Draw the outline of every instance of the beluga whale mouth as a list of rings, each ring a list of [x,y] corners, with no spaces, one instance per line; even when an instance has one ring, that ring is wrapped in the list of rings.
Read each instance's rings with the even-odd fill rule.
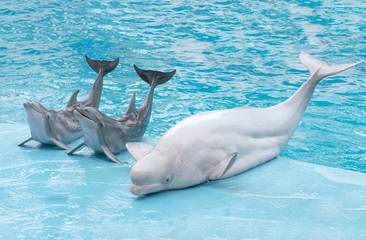
[[[139,195],[152,193],[172,189],[179,189],[189,187],[209,181],[230,177],[255,167],[277,157],[284,149],[297,127],[318,83],[325,77],[341,72],[362,62],[339,65],[329,65],[325,62],[302,51],[300,55],[301,61],[309,71],[310,76],[296,92],[285,101],[267,108],[243,107],[199,113],[186,118],[169,129],[160,139],[154,148],[149,143],[135,142],[130,142],[125,145],[136,162],[130,170],[131,184],[130,189],[133,194]]]
[[[22,146],[26,144],[28,141],[33,140],[37,141],[43,144],[55,145],[64,149],[72,149],[66,145],[82,136],[82,130],[80,124],[73,114],[74,109],[78,107],[91,107],[98,108],[101,96],[103,85],[103,77],[108,73],[114,70],[117,66],[119,62],[119,58],[113,61],[103,61],[90,59],[88,56],[85,56],[87,63],[98,75],[89,94],[85,100],[81,101],[77,101],[78,90],[73,93],[64,109],[58,112],[53,110],[48,109],[38,102],[25,102],[24,107],[27,114],[27,118],[31,134],[30,138],[17,145]]]
[[[169,72],[163,72],[151,70],[143,70],[134,65],[135,70],[142,80],[146,82],[150,85],[150,89],[144,101],[140,107],[136,109],[135,102],[135,92],[132,96],[126,112],[123,116],[112,118],[94,108],[88,107],[80,107],[74,110],[75,116],[81,124],[84,137],[84,141],[67,154],[72,154],[82,147],[87,146],[97,152],[104,153],[112,162],[120,163],[115,154],[119,153],[126,150],[125,143],[132,141],[140,141],[147,128],[151,114],[152,109],[153,95],[155,87],[168,81],[174,76],[176,70]]]

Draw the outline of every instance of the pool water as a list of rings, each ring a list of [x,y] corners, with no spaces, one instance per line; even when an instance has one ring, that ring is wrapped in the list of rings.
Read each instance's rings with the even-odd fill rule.
[[[285,100],[307,79],[308,73],[298,58],[300,51],[304,50],[332,64],[352,63],[366,58],[366,4],[362,1],[249,1],[139,1],[37,1],[1,0],[0,8],[0,238],[9,239],[277,239],[364,239],[366,235],[366,106],[365,62],[337,75],[326,78],[319,84],[298,128],[284,151],[275,159],[247,172],[231,178],[202,184],[188,189],[170,191],[139,198],[129,192],[129,171],[134,161],[127,152],[116,156],[129,164],[116,164],[88,149],[75,156],[67,156],[64,150],[31,142],[29,149],[15,146],[30,136],[23,105],[24,101],[38,101],[50,109],[61,110],[75,90],[80,89],[78,100],[86,97],[96,76],[84,60],[85,54],[92,58],[110,60],[120,57],[120,65],[105,78],[100,110],[112,117],[123,115],[133,92],[137,92],[137,107],[143,102],[149,88],[133,71],[133,63],[141,68],[165,71],[177,70],[176,76],[166,83],[156,88],[151,121],[143,140],[153,144],[173,125],[186,117],[200,112],[244,106],[267,107]]]

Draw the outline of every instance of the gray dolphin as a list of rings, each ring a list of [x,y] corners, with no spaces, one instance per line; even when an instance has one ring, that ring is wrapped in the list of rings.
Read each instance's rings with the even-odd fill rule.
[[[30,138],[17,145],[21,146],[31,140],[34,140],[44,144],[52,145],[56,145],[64,149],[72,149],[65,144],[67,144],[81,137],[82,137],[82,130],[80,124],[72,112],[78,107],[91,107],[98,108],[101,96],[103,85],[103,77],[116,68],[119,62],[119,58],[113,61],[103,61],[91,59],[85,56],[86,60],[89,65],[98,75],[89,94],[85,100],[78,102],[77,99],[78,90],[73,93],[65,109],[58,112],[53,110],[48,109],[38,102],[25,102],[24,105],[27,115],[27,120],[30,128],[31,134]]]
[[[94,150],[94,151],[103,153],[114,162],[121,163],[114,154],[122,152],[126,149],[125,144],[132,141],[139,141],[145,132],[149,122],[151,114],[154,90],[156,86],[164,83],[171,79],[177,71],[165,72],[147,70],[143,70],[134,65],[135,70],[140,77],[151,86],[148,95],[140,107],[136,109],[135,104],[135,93],[133,94],[128,108],[124,116],[113,118],[109,117],[93,107],[79,107],[74,110],[75,115],[81,124],[84,137],[84,141],[67,154],[73,153],[86,145]]]

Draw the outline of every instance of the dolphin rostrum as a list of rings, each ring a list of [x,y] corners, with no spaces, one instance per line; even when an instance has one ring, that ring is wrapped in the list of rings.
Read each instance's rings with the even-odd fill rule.
[[[120,153],[126,149],[125,144],[131,141],[139,141],[145,132],[150,119],[152,109],[153,95],[155,87],[168,81],[174,76],[176,70],[169,72],[164,72],[141,69],[134,65],[135,70],[142,79],[150,85],[150,89],[146,98],[140,107],[136,109],[135,104],[135,92],[133,95],[126,113],[123,116],[114,118],[109,117],[93,107],[79,107],[74,110],[74,114],[81,124],[84,137],[84,141],[70,152],[67,154],[71,154],[86,145],[94,150],[94,151],[103,153],[114,162],[121,163],[114,154]]]
[[[52,145],[56,145],[64,149],[72,149],[66,145],[82,136],[82,130],[80,124],[72,112],[78,107],[91,107],[98,108],[101,96],[103,85],[103,77],[116,68],[119,62],[119,58],[113,61],[103,61],[91,59],[85,56],[86,60],[89,65],[98,75],[89,94],[85,100],[78,102],[77,99],[78,90],[73,93],[65,109],[58,112],[53,110],[48,109],[38,102],[25,102],[24,106],[27,114],[27,118],[31,133],[31,137],[17,145],[21,146],[31,140],[34,140],[44,144]]]
[[[142,195],[172,189],[179,189],[199,184],[206,181],[227,178],[243,172],[272,159],[279,155],[285,147],[297,127],[319,81],[325,77],[343,71],[360,63],[330,66],[326,63],[302,51],[300,55],[301,62],[309,69],[310,77],[289,99],[274,106],[266,108],[240,107],[231,109],[199,113],[189,117],[176,124],[165,133],[154,147],[147,143],[127,143],[126,147],[136,161],[130,172],[131,181],[130,190],[134,195]]]

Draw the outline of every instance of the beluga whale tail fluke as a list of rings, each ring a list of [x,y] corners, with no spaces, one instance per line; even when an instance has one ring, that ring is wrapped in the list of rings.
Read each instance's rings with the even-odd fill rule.
[[[117,163],[121,163],[114,154],[122,152],[126,149],[125,144],[131,141],[140,141],[147,128],[152,109],[153,95],[155,87],[168,81],[173,77],[176,72],[176,70],[169,72],[163,72],[152,70],[143,70],[134,65],[136,73],[146,82],[150,85],[149,93],[140,107],[136,109],[135,100],[135,92],[132,96],[126,112],[123,116],[112,118],[94,108],[88,107],[79,107],[74,110],[75,117],[78,119],[82,127],[84,137],[84,141],[67,154],[72,154],[86,145],[97,152],[103,153],[111,160]]]
[[[28,123],[30,128],[31,137],[17,145],[22,146],[31,140],[37,141],[43,144],[54,145],[67,150],[73,149],[66,145],[82,136],[82,132],[80,124],[73,114],[74,110],[79,107],[89,107],[98,108],[101,96],[103,85],[103,77],[108,73],[114,70],[117,66],[119,62],[119,58],[112,61],[104,61],[90,59],[89,57],[85,56],[87,62],[92,69],[98,73],[97,77],[90,92],[84,101],[77,101],[77,96],[80,90],[77,90],[73,93],[68,102],[65,109],[58,112],[53,110],[48,109],[38,102],[25,102],[24,107],[26,111]]]
[[[336,65],[330,66],[324,61],[312,56],[304,51],[302,51],[299,56],[301,60],[305,67],[309,70],[310,76],[310,77],[314,75],[316,76],[319,81],[325,77],[339,73],[363,62],[364,61],[355,62],[357,63]]]
[[[266,108],[244,107],[200,113],[189,117],[176,124],[165,133],[154,147],[146,143],[136,142],[130,142],[125,145],[136,162],[130,172],[131,182],[130,191],[136,195],[144,195],[156,192],[189,187],[211,180],[221,179],[233,176],[264,163],[278,156],[283,150],[297,127],[319,81],[325,77],[341,72],[362,62],[362,61],[356,63],[330,66],[325,62],[302,51],[300,58],[304,65],[308,68],[310,75],[308,79],[289,99],[274,106]]]

